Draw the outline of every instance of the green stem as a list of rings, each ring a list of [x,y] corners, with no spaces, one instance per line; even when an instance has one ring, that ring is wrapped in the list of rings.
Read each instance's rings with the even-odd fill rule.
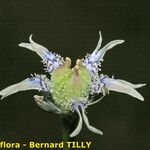
[[[74,123],[75,121],[73,117],[71,116],[63,116],[63,136],[64,146],[64,150],[68,150],[69,148],[67,146],[66,142],[71,141],[75,141],[75,138],[70,138],[70,136],[69,136],[72,131],[73,131],[74,127]]]

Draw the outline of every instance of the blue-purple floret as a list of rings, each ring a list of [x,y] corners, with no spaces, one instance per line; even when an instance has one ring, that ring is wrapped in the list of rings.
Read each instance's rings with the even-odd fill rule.
[[[45,52],[44,59],[44,63],[47,65],[45,65],[47,69],[46,69],[48,73],[49,71],[50,75],[53,71],[61,65],[62,65],[62,61],[60,56],[58,55],[56,55],[50,52]]]
[[[28,78],[28,81],[31,86],[38,87],[36,88],[42,91],[49,91],[49,89],[46,83],[41,76],[37,77],[34,77]]]

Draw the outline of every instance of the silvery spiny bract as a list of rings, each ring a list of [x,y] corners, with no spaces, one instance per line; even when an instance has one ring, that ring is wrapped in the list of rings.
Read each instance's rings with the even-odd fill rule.
[[[44,75],[38,75],[36,74],[16,84],[10,86],[0,91],[1,99],[2,99],[12,94],[20,91],[31,90],[36,90],[41,91],[46,94],[43,96],[35,95],[34,97],[35,101],[40,108],[46,111],[52,111],[58,114],[62,114],[67,115],[67,114],[76,112],[78,114],[79,118],[78,124],[76,128],[70,135],[70,137],[74,137],[74,136],[78,135],[81,130],[82,126],[82,122],[84,121],[88,129],[97,134],[103,135],[102,131],[101,131],[90,125],[85,111],[87,107],[94,104],[98,102],[107,94],[109,94],[109,91],[114,91],[124,93],[134,97],[142,101],[145,99],[134,89],[144,86],[146,84],[133,84],[124,80],[111,78],[106,75],[100,74],[101,68],[101,63],[106,52],[110,49],[119,44],[123,44],[124,40],[115,40],[110,42],[105,46],[101,49],[102,37],[101,32],[99,32],[100,37],[96,48],[91,54],[87,54],[84,59],[77,59],[76,64],[72,69],[71,66],[71,59],[68,57],[64,58],[57,54],[51,52],[44,47],[36,43],[32,39],[32,34],[29,39],[30,43],[22,43],[18,46],[23,47],[35,52],[42,58],[43,63],[46,68],[45,69],[51,76],[50,80]],[[101,94],[102,96],[99,100],[95,100],[91,98],[93,94]]]

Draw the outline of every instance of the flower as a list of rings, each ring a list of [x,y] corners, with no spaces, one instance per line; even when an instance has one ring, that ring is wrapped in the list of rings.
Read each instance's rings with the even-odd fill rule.
[[[134,97],[142,101],[144,100],[141,94],[136,91],[136,89],[146,85],[147,84],[133,84],[124,80],[111,78],[106,75],[100,74],[101,68],[101,63],[106,52],[110,49],[119,44],[123,44],[124,40],[115,40],[110,42],[105,46],[101,49],[102,37],[101,32],[99,32],[100,37],[97,46],[93,52],[89,54],[83,59],[77,59],[75,67],[71,68],[71,59],[68,57],[64,58],[57,54],[53,53],[49,51],[44,47],[36,43],[32,39],[32,34],[29,38],[30,43],[22,43],[18,46],[23,47],[35,52],[40,56],[45,67],[46,72],[47,72],[51,75],[51,79],[49,79],[44,75],[39,75],[35,74],[28,78],[16,84],[10,86],[0,91],[1,99],[2,99],[10,95],[20,91],[31,90],[37,90],[41,91],[46,94],[41,96],[37,95],[34,96],[35,101],[40,108],[46,111],[52,111],[58,114],[65,114],[72,113],[76,112],[78,114],[79,118],[78,124],[76,128],[70,135],[71,138],[79,134],[81,130],[83,121],[84,121],[88,129],[97,134],[103,135],[103,132],[90,125],[88,118],[85,112],[86,108],[91,105],[95,104],[101,100],[106,94],[109,94],[109,91],[114,91],[124,93]],[[94,94],[101,94],[102,96],[99,100],[95,100],[89,97]],[[52,98],[51,100],[50,95]]]

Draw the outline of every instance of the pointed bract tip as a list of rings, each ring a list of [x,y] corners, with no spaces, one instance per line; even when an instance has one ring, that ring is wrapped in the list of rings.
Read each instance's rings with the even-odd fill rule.
[[[0,95],[0,100],[2,100],[6,97],[4,95]]]
[[[117,40],[120,41],[120,44],[124,43],[126,41],[124,40]]]
[[[144,97],[142,96],[138,97],[139,100],[144,101]]]
[[[31,43],[33,43],[32,37],[33,35],[32,33],[29,37],[30,44]]]
[[[142,86],[140,87],[146,86],[148,84],[144,83],[140,85]]]
[[[23,43],[19,43],[18,45],[19,47],[23,47]]]
[[[100,37],[102,34],[102,32],[100,30],[99,33]]]
[[[146,86],[145,82],[144,84],[140,84],[134,85],[135,90],[136,88],[140,88],[144,86]]]

